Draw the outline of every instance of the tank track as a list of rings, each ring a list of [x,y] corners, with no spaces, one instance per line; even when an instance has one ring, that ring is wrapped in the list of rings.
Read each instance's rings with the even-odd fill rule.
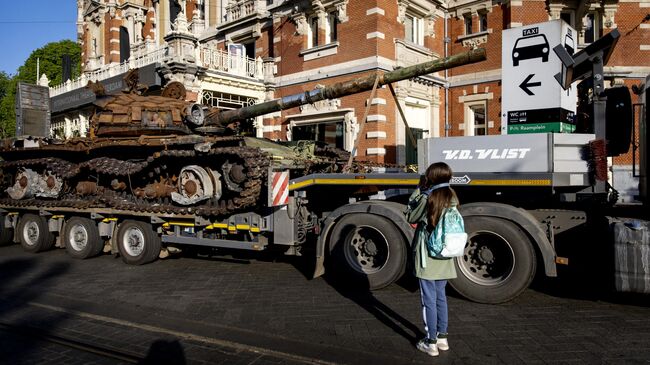
[[[209,200],[203,204],[184,206],[172,204],[168,198],[151,199],[139,198],[125,191],[119,192],[106,187],[99,187],[96,194],[81,197],[71,192],[63,192],[59,199],[34,198],[21,200],[0,197],[0,205],[12,207],[35,207],[43,209],[62,207],[79,209],[100,208],[110,208],[123,211],[130,211],[143,213],[179,215],[192,214],[203,216],[218,216],[232,214],[259,204],[269,162],[268,154],[256,148],[238,146],[213,148],[203,154],[192,150],[162,150],[140,162],[125,161],[106,157],[97,158],[77,164],[56,158],[31,159],[7,162],[0,162],[0,169],[38,167],[51,172],[65,179],[75,178],[83,169],[96,173],[114,176],[128,176],[142,172],[156,165],[155,161],[167,158],[193,158],[199,155],[207,157],[212,156],[229,158],[243,163],[246,179],[242,184],[242,190],[225,200]]]

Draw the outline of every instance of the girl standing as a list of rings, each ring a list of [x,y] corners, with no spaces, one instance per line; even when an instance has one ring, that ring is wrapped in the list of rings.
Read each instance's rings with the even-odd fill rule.
[[[442,161],[429,166],[421,180],[421,184],[410,197],[406,213],[406,217],[409,222],[417,225],[413,241],[415,275],[419,280],[423,315],[426,337],[419,341],[415,347],[431,356],[438,356],[440,350],[450,350],[447,338],[448,316],[447,300],[445,290],[448,279],[457,277],[453,260],[449,259],[441,259],[430,257],[427,248],[427,240],[446,208],[458,205],[458,200],[456,194],[449,184],[452,176],[452,169]]]

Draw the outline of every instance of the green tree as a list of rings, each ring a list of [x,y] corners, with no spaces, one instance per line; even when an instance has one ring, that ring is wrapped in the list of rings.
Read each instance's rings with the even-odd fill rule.
[[[7,128],[9,121],[14,119],[13,103],[9,104],[10,96],[11,94],[15,95],[15,83],[12,77],[4,72],[0,72],[0,137],[3,138],[8,135]]]
[[[15,104],[16,86],[19,81],[31,83],[36,83],[37,79],[37,62],[39,63],[40,75],[45,74],[50,81],[51,86],[62,83],[62,56],[66,54],[71,55],[72,65],[72,78],[79,76],[81,72],[81,50],[79,45],[73,41],[69,40],[64,40],[57,42],[52,42],[32,52],[23,65],[18,68],[18,72],[14,77],[8,78],[3,95],[2,90],[2,76],[0,76],[0,131],[1,137],[9,137],[15,135]]]

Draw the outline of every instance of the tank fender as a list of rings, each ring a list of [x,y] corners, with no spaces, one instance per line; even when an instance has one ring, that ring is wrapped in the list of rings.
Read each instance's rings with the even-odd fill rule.
[[[546,276],[552,277],[557,276],[556,260],[556,252],[539,222],[534,216],[524,209],[506,204],[490,202],[465,203],[460,206],[460,212],[464,217],[471,216],[490,216],[505,219],[513,222],[523,229],[537,246],[542,255]]]
[[[414,230],[406,220],[404,215],[405,205],[401,203],[378,200],[368,200],[344,205],[329,213],[321,223],[321,231],[318,238],[316,248],[316,263],[313,278],[319,277],[325,273],[324,261],[330,233],[336,222],[345,215],[362,213],[378,215],[391,220],[404,236],[409,245],[413,238]]]

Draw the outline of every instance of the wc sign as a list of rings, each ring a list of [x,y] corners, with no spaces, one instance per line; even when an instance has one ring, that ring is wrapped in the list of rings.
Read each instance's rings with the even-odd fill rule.
[[[551,49],[561,43],[571,55],[576,48],[576,32],[566,23],[559,19],[543,23],[540,23],[504,30],[502,36],[502,117],[503,134],[546,132],[572,132],[575,128],[575,114],[577,101],[575,87],[564,91],[553,76],[562,70],[561,61]]]

